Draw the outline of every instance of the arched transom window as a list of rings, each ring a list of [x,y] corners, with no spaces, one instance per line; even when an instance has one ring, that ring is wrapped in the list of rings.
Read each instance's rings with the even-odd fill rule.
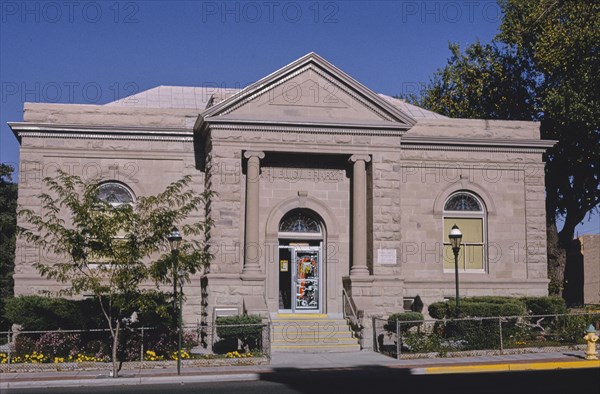
[[[450,271],[454,270],[454,256],[449,241],[448,235],[453,225],[457,225],[460,229],[463,235],[460,251],[458,258],[458,265],[460,270],[474,272],[486,272],[486,235],[487,219],[485,207],[481,199],[472,193],[467,191],[460,191],[449,196],[444,205],[443,217],[444,231],[443,237],[444,243],[444,270]]]
[[[280,222],[279,229],[279,233],[292,233],[317,234],[321,234],[322,232],[320,221],[304,210],[296,209],[287,213]]]
[[[125,185],[115,182],[106,182],[99,185],[98,190],[98,197],[100,200],[110,204],[116,206],[123,204],[133,204],[135,200],[133,194]]]

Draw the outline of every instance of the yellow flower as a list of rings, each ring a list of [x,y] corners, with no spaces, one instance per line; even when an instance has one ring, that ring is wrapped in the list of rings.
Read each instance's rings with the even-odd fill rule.
[[[182,350],[181,353],[181,359],[189,359],[190,357],[189,353],[188,353],[184,350]],[[173,360],[177,360],[178,358],[177,356],[179,352],[175,351],[171,354],[170,358]]]

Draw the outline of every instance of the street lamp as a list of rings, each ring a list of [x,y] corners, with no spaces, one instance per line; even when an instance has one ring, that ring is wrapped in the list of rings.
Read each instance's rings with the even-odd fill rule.
[[[170,234],[167,236],[173,256],[173,283],[174,309],[178,309],[178,345],[177,368],[177,374],[180,375],[181,367],[181,353],[182,331],[182,297],[181,293],[183,281],[183,271],[178,269],[179,249],[182,239],[181,234],[177,228],[173,227]],[[180,290],[179,297],[177,297],[177,285],[179,282]],[[179,301],[179,304],[177,308],[177,301]]]
[[[178,313],[179,311],[178,318],[178,351],[177,368],[177,372],[180,376],[181,364],[182,340],[182,301],[183,297],[182,288],[183,284],[184,276],[185,275],[183,270],[179,270],[177,271],[179,282],[179,308]]]
[[[456,317],[460,316],[459,315],[459,290],[458,257],[460,249],[462,238],[462,233],[459,228],[456,224],[454,224],[448,236],[451,244],[454,255],[455,263],[455,277],[456,299]]]
[[[178,229],[175,227],[173,227],[170,234],[167,237],[168,240],[171,248],[171,251],[176,251],[178,250],[182,240],[182,236]]]
[[[170,234],[167,237],[170,245],[172,256],[172,265],[173,263],[172,271],[173,279],[172,277],[173,285],[173,309],[176,310],[177,308],[177,281],[178,261],[179,249],[182,239],[182,235],[176,227],[173,227]]]

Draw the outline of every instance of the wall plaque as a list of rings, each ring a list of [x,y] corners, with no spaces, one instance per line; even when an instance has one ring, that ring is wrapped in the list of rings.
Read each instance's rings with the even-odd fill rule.
[[[396,253],[396,249],[377,249],[377,263],[381,265],[396,265],[397,263]]]

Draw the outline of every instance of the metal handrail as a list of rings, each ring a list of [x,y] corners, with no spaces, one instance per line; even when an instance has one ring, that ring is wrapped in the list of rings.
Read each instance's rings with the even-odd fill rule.
[[[349,318],[348,317],[346,311],[346,306],[345,308],[346,302],[350,307],[353,322],[355,323],[359,330],[362,329],[362,326],[359,319],[358,314],[353,305],[351,299],[344,288],[342,288],[343,302],[344,303],[343,308],[343,314],[345,319]]]

